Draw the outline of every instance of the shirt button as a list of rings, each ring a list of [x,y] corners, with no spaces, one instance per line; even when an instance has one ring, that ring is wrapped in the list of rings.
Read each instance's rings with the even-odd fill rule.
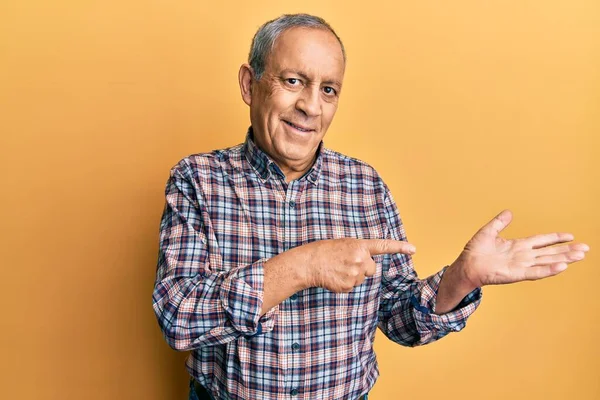
[[[294,201],[291,201],[290,200],[289,205],[291,208],[295,208],[296,204]]]
[[[297,388],[293,388],[290,392],[290,395],[294,396],[298,395],[298,390]]]
[[[298,295],[296,294],[292,294],[294,295],[290,296],[290,299],[295,301],[296,300],[298,299]]]
[[[299,343],[293,343],[292,345],[292,349],[293,351],[297,351],[301,348],[300,347]]]

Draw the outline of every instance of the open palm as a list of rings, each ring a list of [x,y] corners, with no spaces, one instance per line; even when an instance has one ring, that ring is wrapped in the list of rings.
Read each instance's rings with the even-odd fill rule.
[[[465,265],[467,277],[476,288],[487,285],[507,284],[527,280],[537,280],[558,274],[567,268],[567,264],[582,260],[589,248],[586,244],[580,243],[563,244],[574,240],[573,234],[567,233],[557,233],[542,234],[520,239],[506,239],[499,237],[500,232],[508,226],[512,219],[511,211],[505,210],[499,214],[491,221],[480,229],[467,244],[459,257],[460,262]]]

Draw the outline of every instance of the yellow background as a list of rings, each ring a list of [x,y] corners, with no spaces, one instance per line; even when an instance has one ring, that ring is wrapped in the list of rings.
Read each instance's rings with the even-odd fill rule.
[[[246,58],[252,35],[261,23],[286,12],[308,12],[323,16],[335,27],[348,49],[348,66],[339,111],[326,138],[326,146],[372,163],[380,172],[395,194],[411,241],[417,245],[416,267],[423,278],[453,261],[472,234],[504,207],[512,209],[516,217],[505,235],[513,237],[556,230],[568,230],[593,247],[586,261],[547,281],[484,289],[484,301],[463,332],[421,349],[402,348],[379,335],[376,344],[382,374],[372,393],[372,399],[600,399],[600,381],[599,219],[600,48],[600,3],[596,0],[532,1],[280,1],[63,1],[4,0],[0,4],[0,135],[2,186],[0,391],[2,399],[183,399],[188,388],[183,355],[170,350],[160,335],[151,307],[163,189],[170,167],[186,155],[241,143],[249,123],[248,112],[239,95],[236,72]]]

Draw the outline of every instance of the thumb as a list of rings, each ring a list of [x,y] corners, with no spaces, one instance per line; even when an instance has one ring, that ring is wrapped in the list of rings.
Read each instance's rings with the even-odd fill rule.
[[[416,251],[415,246],[405,241],[401,241],[390,239],[362,239],[362,241],[367,248],[371,256],[385,254],[397,254],[395,253],[414,254]]]
[[[509,225],[512,220],[512,214],[510,210],[504,210],[500,213],[489,222],[480,229],[478,233],[482,233],[496,237]]]

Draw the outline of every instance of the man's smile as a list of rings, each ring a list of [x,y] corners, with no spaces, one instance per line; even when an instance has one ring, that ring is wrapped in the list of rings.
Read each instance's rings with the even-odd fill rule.
[[[316,130],[309,127],[301,125],[295,124],[291,122],[284,120],[282,121],[285,123],[289,126],[301,132],[311,132]]]

